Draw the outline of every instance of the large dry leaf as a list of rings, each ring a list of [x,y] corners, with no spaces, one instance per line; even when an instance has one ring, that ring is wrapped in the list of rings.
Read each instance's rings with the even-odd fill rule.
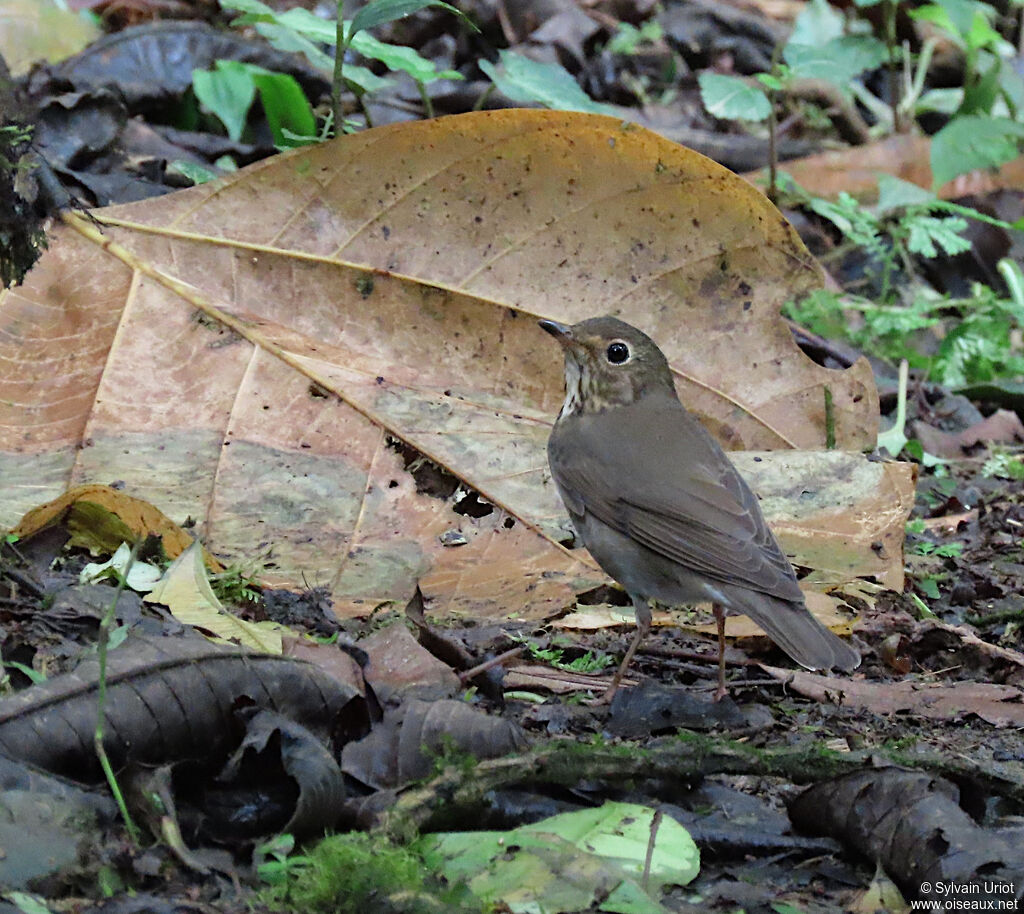
[[[862,199],[877,198],[879,174],[888,174],[925,188],[933,186],[930,160],[931,138],[910,134],[897,134],[865,145],[820,153],[786,162],[783,168],[797,184],[813,195],[832,198],[844,191]],[[976,170],[948,182],[938,190],[938,197],[952,200],[970,194],[983,194],[1004,188],[1018,188],[1024,180],[1024,158],[1018,158],[996,169]],[[767,181],[767,171],[762,169],[745,174],[746,178],[762,187]]]
[[[100,30],[93,22],[53,0],[0,0],[0,51],[12,74],[19,76],[27,72],[32,64],[41,60],[58,61],[80,50],[98,37]]]
[[[571,555],[554,542],[564,517],[546,470],[544,444],[562,396],[560,356],[533,321],[538,315],[568,321],[614,311],[652,333],[670,356],[680,393],[729,447],[823,447],[826,389],[831,392],[837,445],[852,451],[873,445],[878,399],[866,362],[843,372],[824,370],[799,354],[777,313],[780,303],[818,284],[818,268],[781,215],[746,183],[699,155],[611,118],[558,112],[502,111],[396,125],[280,156],[216,183],[140,203],[71,217],[24,286],[0,297],[0,524],[77,482],[119,480],[175,518],[199,517],[205,543],[230,560],[272,543],[278,581],[329,585],[341,611],[367,612],[377,602],[407,598],[418,579],[434,610],[539,615],[602,578],[588,557]],[[402,440],[441,464],[502,509],[477,521],[454,514],[449,504],[418,492],[391,440]],[[446,547],[456,526],[467,545]]]

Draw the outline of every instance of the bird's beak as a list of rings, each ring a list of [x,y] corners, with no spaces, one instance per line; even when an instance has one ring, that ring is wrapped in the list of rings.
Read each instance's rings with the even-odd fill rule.
[[[574,341],[572,329],[569,325],[550,320],[544,319],[539,321],[541,328],[551,335],[564,347],[569,347]]]

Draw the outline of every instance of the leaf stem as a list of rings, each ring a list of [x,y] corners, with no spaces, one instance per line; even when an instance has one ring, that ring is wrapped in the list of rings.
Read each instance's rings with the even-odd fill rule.
[[[341,97],[343,82],[343,64],[347,46],[345,35],[345,25],[343,17],[343,10],[344,0],[337,0],[336,9],[336,40],[331,92],[333,121],[336,126],[343,123],[343,113],[341,107]]]
[[[106,700],[107,696],[107,658],[110,630],[115,614],[117,604],[137,555],[140,543],[137,541],[132,547],[125,569],[118,576],[118,584],[113,597],[99,625],[97,648],[99,671],[97,694],[97,717],[93,740],[96,754],[132,842],[138,845],[140,838],[140,832],[128,810],[104,745]]]

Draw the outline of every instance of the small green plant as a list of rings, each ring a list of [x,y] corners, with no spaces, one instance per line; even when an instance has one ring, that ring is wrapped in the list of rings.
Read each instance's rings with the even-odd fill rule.
[[[485,910],[462,884],[444,885],[427,868],[418,855],[381,837],[358,833],[329,836],[310,849],[300,858],[291,858],[286,850],[271,851],[269,856],[283,865],[266,871],[274,881],[259,893],[259,901],[271,910],[313,914],[365,914],[368,910],[401,911],[407,914],[436,914],[440,911],[468,914]]]
[[[615,54],[632,55],[637,53],[643,46],[653,44],[661,40],[664,36],[662,27],[656,19],[649,19],[638,27],[624,22],[620,23],[618,29],[606,46],[606,50]]]
[[[246,603],[256,603],[260,601],[262,592],[255,572],[244,570],[241,566],[232,565],[220,573],[210,575],[209,580],[214,593],[221,602],[230,605],[240,605]]]
[[[964,544],[960,542],[955,542],[941,545],[926,541],[922,541],[914,544],[913,549],[917,554],[939,557],[959,557],[963,552]]]
[[[991,456],[987,459],[982,468],[982,476],[1013,480],[1024,480],[1024,459],[1018,454],[1013,454],[1001,448],[997,448],[992,451]]]
[[[968,208],[947,204],[932,193],[906,181],[890,176],[879,177],[879,199],[876,206],[870,208],[843,191],[835,201],[815,197],[798,186],[787,176],[783,177],[783,188],[788,198],[826,219],[836,227],[849,245],[861,248],[876,261],[880,287],[877,298],[885,304],[897,300],[893,281],[898,270],[912,277],[916,272],[912,255],[930,259],[942,253],[951,256],[970,250],[971,243],[961,235],[967,227],[966,215],[989,223],[989,217]],[[1002,222],[1002,228],[1016,227]]]
[[[564,661],[565,651],[559,648],[543,649],[529,646],[531,656],[561,670],[578,673],[586,673],[599,672],[613,664],[613,658],[606,654],[597,655],[589,651],[571,661]]]
[[[425,87],[438,79],[463,79],[456,71],[438,71],[434,63],[411,48],[388,44],[373,37],[368,30],[429,7],[440,7],[452,12],[475,30],[475,26],[457,8],[439,0],[373,0],[361,7],[350,22],[342,19],[342,2],[337,3],[337,22],[329,22],[300,7],[277,12],[259,0],[221,0],[222,8],[243,13],[232,23],[238,26],[252,26],[276,48],[283,51],[301,53],[313,66],[332,74],[332,111],[320,134],[307,121],[308,100],[282,97],[282,104],[290,108],[289,116],[298,119],[299,131],[282,122],[283,145],[300,145],[315,142],[329,132],[358,129],[355,124],[344,119],[341,102],[343,87],[352,92],[361,106],[368,127],[372,125],[365,103],[366,95],[391,85],[388,80],[375,74],[368,68],[345,60],[350,51],[366,59],[381,62],[390,72],[403,72],[411,77],[419,89],[427,116],[433,117],[433,108]],[[240,95],[229,115],[233,123],[244,122],[249,107],[239,110],[246,96]],[[278,108],[277,117],[282,121],[287,115]],[[321,49],[325,46],[333,50],[330,54]],[[261,89],[261,100],[267,105]]]
[[[905,523],[905,531],[910,534],[919,535],[923,534],[927,530],[927,526],[923,518],[913,518]]]
[[[294,836],[288,833],[279,835],[257,846],[253,852],[253,862],[258,877],[270,886],[285,886],[290,880],[301,877],[304,871],[311,866],[310,857],[300,854],[293,854],[296,844]]]
[[[195,70],[193,74],[193,91],[198,101],[222,122],[230,138],[237,141],[242,137],[250,109],[258,96],[276,146],[283,148],[307,143],[316,133],[316,119],[310,104],[297,80],[288,74],[275,73],[253,64],[230,60],[217,60],[212,71]]]
[[[933,600],[939,599],[940,595],[938,584],[941,580],[944,580],[946,576],[942,575],[928,575],[918,579],[916,583],[926,597]]]
[[[998,265],[1011,293],[1005,298],[981,283],[974,286],[970,297],[955,299],[940,295],[916,280],[914,257],[932,258],[941,252],[950,255],[969,249],[969,243],[959,235],[969,218],[996,224],[1005,229],[1020,229],[1022,225],[999,222],[971,209],[942,201],[929,192],[892,177],[881,178],[879,205],[869,208],[843,193],[836,202],[816,198],[789,182],[787,194],[831,222],[845,238],[848,246],[864,249],[871,257],[878,275],[877,300],[820,291],[787,306],[787,316],[825,337],[843,338],[868,353],[894,361],[904,360],[936,382],[957,389],[1024,374],[1024,356],[1015,332],[1024,325],[1024,277],[1016,264],[1006,258]],[[939,338],[938,346],[925,347],[918,345],[925,334]],[[899,285],[894,280],[898,273],[908,280]]]
[[[935,188],[971,170],[1002,165],[1016,158],[1024,141],[1024,82],[1012,65],[1015,51],[991,25],[997,14],[992,5],[974,0],[941,0],[910,11],[911,17],[932,23],[964,52],[965,83],[962,89],[924,91],[924,83],[939,38],[926,38],[915,61],[896,39],[896,0],[857,0],[856,7],[883,6],[881,37],[865,33],[869,23],[863,18],[846,19],[824,0],[811,0],[798,15],[793,32],[771,71],[744,78],[707,73],[699,77],[702,100],[709,113],[724,120],[765,121],[773,116],[776,98],[784,95],[799,79],[824,80],[849,102],[856,100],[873,115],[876,134],[899,130],[907,119],[925,111],[940,111],[953,117],[932,139],[930,155]],[[868,90],[861,77],[885,64],[889,70],[888,102]]]

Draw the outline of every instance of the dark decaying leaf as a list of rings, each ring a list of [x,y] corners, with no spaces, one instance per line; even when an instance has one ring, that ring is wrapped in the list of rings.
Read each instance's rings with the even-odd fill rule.
[[[235,33],[222,31],[200,22],[159,22],[125,29],[100,39],[81,52],[53,67],[54,78],[69,82],[79,91],[94,91],[113,86],[132,110],[147,109],[174,101],[191,86],[193,69],[210,69],[216,60],[226,59],[254,63],[270,70],[293,75],[314,98],[328,91],[329,85],[323,74],[304,63],[302,57],[277,51],[260,41],[253,41]]]
[[[7,890],[25,889],[30,882],[54,873],[76,861],[80,847],[87,842],[94,846],[99,843],[101,830],[116,816],[116,809],[111,798],[94,791],[88,791],[28,768],[14,761],[0,757],[0,848],[0,886]]]
[[[943,899],[942,890],[954,884],[964,887],[963,893],[976,900],[1010,901],[1014,896],[998,889],[999,884],[1015,884],[1016,898],[1024,898],[1024,885],[1018,877],[1024,870],[1024,853],[1019,843],[1012,844],[995,830],[982,828],[958,805],[958,788],[946,780],[911,770],[893,767],[859,772],[812,786],[788,805],[792,820],[802,830],[832,836],[878,862],[908,897]],[[926,884],[933,887],[931,892],[922,889]]]
[[[350,731],[353,716],[366,723],[365,701],[352,686],[339,683],[311,663],[211,644],[204,640],[130,638],[109,656],[105,746],[115,768],[129,762],[160,763],[187,758],[223,759],[243,730],[234,712],[246,706],[274,710],[308,728],[327,744],[338,726]],[[74,671],[0,701],[0,752],[49,772],[83,782],[97,781],[101,775],[93,746],[97,709],[98,663],[89,660]]]
[[[692,689],[673,687],[659,683],[644,682],[638,687],[617,692],[610,708],[607,727],[612,734],[625,739],[634,739],[661,732],[673,732],[681,726],[691,730],[707,730],[714,727],[737,728],[748,725],[747,717],[734,702],[712,701],[709,694],[695,694]]]
[[[436,756],[452,748],[480,759],[495,758],[526,747],[526,737],[514,721],[490,716],[456,700],[425,701],[411,700],[398,708],[386,711],[382,722],[375,727],[369,736],[344,748],[342,754],[342,771],[363,783],[377,789],[406,784],[429,775]]]
[[[299,793],[292,816],[279,830],[300,836],[321,834],[335,822],[345,796],[344,781],[336,760],[328,748],[305,727],[273,711],[261,710],[250,716],[244,740],[220,774],[220,780],[230,780],[238,775],[247,756],[259,755],[265,751],[279,750],[281,765],[298,787]]]

